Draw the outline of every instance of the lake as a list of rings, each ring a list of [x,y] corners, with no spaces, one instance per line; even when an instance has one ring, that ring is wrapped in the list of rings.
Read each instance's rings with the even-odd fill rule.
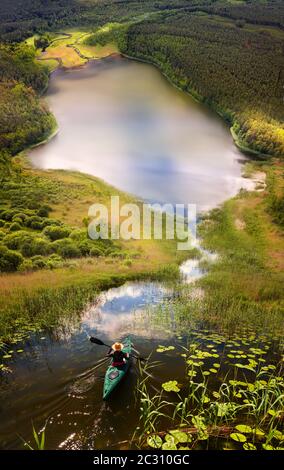
[[[174,203],[197,204],[199,211],[213,207],[236,193],[247,181],[241,177],[241,170],[244,157],[234,145],[228,126],[212,111],[175,88],[153,66],[119,57],[91,62],[83,68],[69,71],[59,70],[52,75],[46,99],[58,122],[60,132],[47,144],[33,149],[30,155],[33,164],[44,169],[67,169],[76,170],[97,176],[118,188],[150,201]]]

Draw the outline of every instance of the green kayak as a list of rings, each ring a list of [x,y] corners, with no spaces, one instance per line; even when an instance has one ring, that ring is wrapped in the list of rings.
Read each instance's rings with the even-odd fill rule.
[[[103,395],[103,400],[106,400],[117,386],[126,374],[129,368],[131,360],[129,358],[123,366],[115,367],[111,365],[107,369],[104,382]],[[130,354],[132,349],[130,337],[127,337],[122,340],[123,346],[124,344],[123,352]]]

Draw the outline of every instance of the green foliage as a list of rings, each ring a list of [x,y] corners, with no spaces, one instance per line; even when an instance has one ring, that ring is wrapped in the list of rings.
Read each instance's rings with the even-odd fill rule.
[[[81,257],[81,252],[80,250],[73,241],[67,238],[63,238],[55,241],[52,244],[52,250],[59,254],[62,258],[77,258]]]
[[[27,88],[24,84],[12,82],[10,83],[4,82],[0,83],[0,150],[5,149],[14,154],[18,152],[27,146],[35,143],[41,140],[51,132],[55,125],[55,120],[43,103],[41,103],[32,88]]]
[[[180,390],[179,385],[178,387],[178,382],[176,380],[172,380],[167,382],[166,382],[162,384],[162,388],[166,391],[169,392],[174,392],[178,393]]]
[[[86,38],[85,43],[87,45],[95,45],[99,44],[99,45],[103,46],[110,43],[115,42],[122,51],[126,46],[126,32],[129,26],[127,23],[123,24],[117,23],[107,23],[103,28],[99,28],[96,32]]]
[[[20,253],[10,250],[4,246],[0,246],[0,272],[7,272],[16,271],[22,262],[23,258]]]
[[[274,173],[269,171],[267,180],[268,194],[267,202],[268,212],[273,216],[273,221],[281,227],[284,228],[284,188],[280,186]],[[282,180],[279,178],[280,182]]]
[[[47,236],[51,241],[53,241],[65,238],[69,236],[71,231],[68,227],[60,226],[55,226],[51,225],[44,228],[43,233],[43,235]]]
[[[34,41],[34,45],[36,49],[42,49],[42,51],[46,51],[44,50],[49,46],[50,42],[50,37],[46,34],[35,38]]]
[[[15,44],[9,45],[0,44],[0,82],[8,82],[6,83],[19,82],[26,87],[25,89],[30,87],[37,92],[43,91],[46,87],[48,83],[48,72],[46,68],[34,62],[35,55],[35,51],[30,47],[24,44]]]
[[[0,190],[1,201],[0,206],[0,245],[16,252],[25,259],[12,269],[22,272],[43,269],[55,269],[63,265],[63,260],[90,256],[94,257],[101,256],[116,256],[122,259],[129,253],[122,251],[120,245],[110,240],[90,240],[86,229],[75,229],[65,225],[62,221],[48,216],[54,203],[63,200],[69,202],[73,197],[77,198],[84,192],[85,186],[76,185],[65,184],[56,178],[54,180],[44,175],[39,176],[35,175],[29,170],[23,169],[22,165],[12,161],[9,165],[9,172],[3,180]]]
[[[47,87],[48,81],[48,73],[46,69],[34,62],[35,54],[33,49],[23,44],[15,45],[6,45],[0,44],[0,153],[0,164],[2,168],[8,156],[2,153],[7,152],[15,154],[27,146],[36,143],[46,137],[55,127],[55,120],[44,104],[39,99],[37,94],[41,92]]]
[[[15,222],[14,222],[10,225],[10,229],[11,233],[13,231],[17,231],[21,230],[21,225],[19,223]]]
[[[91,248],[90,252],[90,256],[95,257],[103,256],[104,254],[103,250],[101,248],[97,247],[92,247],[94,248]]]

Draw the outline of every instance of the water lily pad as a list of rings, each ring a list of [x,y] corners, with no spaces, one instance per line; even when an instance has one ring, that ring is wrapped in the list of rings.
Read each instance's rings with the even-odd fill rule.
[[[243,445],[244,450],[250,450],[248,451],[257,450],[257,448],[254,444],[246,442],[246,443],[243,444]]]
[[[240,433],[231,433],[230,435],[231,439],[232,439],[237,442],[246,442],[247,439],[245,435]]]
[[[1,357],[4,359],[8,359],[12,357],[12,355],[10,354],[6,354]]]
[[[169,432],[174,438],[176,443],[187,443],[188,441],[188,434],[185,433],[185,432],[178,430],[173,430]]]
[[[174,392],[179,392],[180,390],[180,388],[178,386],[178,382],[175,380],[171,381],[169,381],[162,384],[162,388],[166,391],[169,392],[173,391]]]
[[[241,424],[234,427],[241,433],[248,434],[246,433],[251,433],[253,432],[253,428],[252,430],[251,426],[243,424]]]
[[[160,436],[156,435],[152,435],[154,436],[149,436],[147,439],[147,443],[150,447],[155,448],[161,448],[163,442]]]
[[[177,448],[175,444],[171,442],[164,442],[162,446],[162,450],[177,450]]]
[[[165,439],[165,441],[172,444],[176,444],[177,442],[174,436],[170,434],[166,434]]]
[[[275,449],[272,445],[268,444],[262,444],[263,449],[266,450],[275,450]]]
[[[219,371],[215,370],[217,369],[211,368],[208,370],[212,373],[216,373]]]
[[[260,428],[256,428],[254,431],[255,435],[261,437],[265,436],[265,432],[261,429]]]
[[[160,353],[172,350],[176,349],[175,348],[174,346],[168,346],[158,345],[160,346],[156,349],[157,350],[155,351]]]

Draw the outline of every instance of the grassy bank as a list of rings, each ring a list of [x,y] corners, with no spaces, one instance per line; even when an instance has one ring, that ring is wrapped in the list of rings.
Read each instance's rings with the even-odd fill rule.
[[[199,230],[204,247],[218,254],[217,262],[208,265],[204,264],[204,269],[209,269],[208,273],[199,281],[199,285],[204,291],[204,296],[201,300],[188,301],[188,309],[192,310],[191,315],[192,321],[225,331],[235,332],[237,328],[252,327],[257,330],[269,332],[276,337],[282,334],[284,329],[284,288],[283,259],[284,248],[282,210],[283,202],[283,163],[276,161],[269,163],[249,163],[249,172],[258,174],[260,180],[254,192],[242,191],[234,198],[227,201],[219,208],[214,209],[209,215],[204,217],[200,225]],[[189,298],[187,290],[181,304],[184,310],[184,299]],[[263,176],[267,175],[265,184]]]

